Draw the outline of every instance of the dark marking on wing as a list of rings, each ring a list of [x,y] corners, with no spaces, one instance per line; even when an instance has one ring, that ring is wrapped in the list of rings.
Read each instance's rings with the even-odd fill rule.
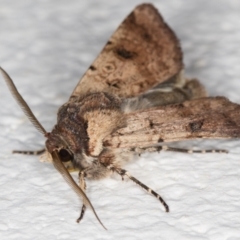
[[[129,51],[123,48],[118,48],[116,51],[117,55],[125,59],[131,59],[135,57],[136,56],[138,55],[134,52]]]
[[[107,83],[109,87],[120,88],[120,86],[119,85],[121,80],[119,79],[114,79],[114,80],[110,82],[108,80]]]
[[[203,125],[204,121],[202,120],[198,120],[200,121],[197,121],[189,123],[189,126],[192,132],[195,132],[200,131]]]
[[[92,64],[89,68],[90,70],[95,71],[96,70],[96,66],[95,68]]]
[[[151,35],[147,33],[143,33],[145,34],[142,34],[142,37],[147,41],[151,41],[152,39]]]

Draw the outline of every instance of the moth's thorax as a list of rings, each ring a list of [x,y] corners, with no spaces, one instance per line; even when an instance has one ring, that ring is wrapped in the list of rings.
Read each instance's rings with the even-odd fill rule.
[[[122,101],[118,98],[107,93],[92,93],[68,102],[59,109],[57,123],[48,137],[46,144],[48,151],[51,152],[55,149],[67,149],[73,156],[72,162],[79,168],[84,169],[92,165],[94,161],[96,161],[103,150],[103,146],[102,142],[105,137],[117,129],[124,126],[124,115],[121,110],[121,105]]]

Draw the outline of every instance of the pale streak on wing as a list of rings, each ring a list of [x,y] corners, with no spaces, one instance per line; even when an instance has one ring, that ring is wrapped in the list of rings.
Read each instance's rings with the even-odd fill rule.
[[[132,13],[126,18],[112,36],[100,54],[87,71],[78,84],[72,94],[70,99],[73,99],[81,95],[92,92],[97,92],[102,91],[111,93],[121,97],[133,97],[174,76],[182,69],[182,52],[178,40],[173,32],[168,26],[155,8],[150,4],[143,4],[136,7]]]
[[[127,114],[126,115],[127,126],[118,130],[104,139],[103,143],[105,147],[118,148],[141,147],[145,147],[158,144],[162,142],[170,142],[201,138],[215,139],[228,138],[240,138],[240,105],[230,102],[227,98],[222,97],[206,98],[196,99],[179,104],[165,106],[148,109]]]

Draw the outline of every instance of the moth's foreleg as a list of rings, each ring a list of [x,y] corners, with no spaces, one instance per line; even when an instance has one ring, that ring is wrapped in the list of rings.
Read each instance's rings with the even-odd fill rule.
[[[178,148],[166,146],[162,146],[162,150],[167,151],[179,152],[188,153],[203,153],[201,154],[206,153],[228,153],[228,151],[223,149],[210,149],[196,150],[188,149]]]
[[[149,193],[155,197],[162,203],[165,208],[166,212],[169,212],[169,208],[168,206],[161,196],[144,184],[138,180],[134,177],[129,174],[126,170],[118,168],[112,168],[112,170],[116,172],[123,178],[126,176]]]
[[[141,148],[138,147],[129,149],[129,150],[134,152],[140,155],[141,154],[145,152],[152,152],[169,151],[175,152],[190,153],[228,153],[228,151],[223,149],[214,149],[196,150],[180,148],[170,147],[166,145],[162,146],[153,146],[149,147]]]
[[[84,172],[80,171],[82,172],[79,172],[79,187],[83,190],[84,190],[85,193],[86,189],[86,184],[85,179]],[[83,218],[85,213],[86,207],[87,206],[83,203],[81,210],[81,212],[79,217],[76,221],[78,224]]]
[[[28,151],[14,150],[12,152],[13,154],[17,154],[32,155],[39,155],[43,154],[46,150],[47,149],[40,149],[42,150],[34,151]]]

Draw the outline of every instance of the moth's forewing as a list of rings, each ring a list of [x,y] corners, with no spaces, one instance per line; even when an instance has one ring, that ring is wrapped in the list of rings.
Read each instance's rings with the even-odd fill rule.
[[[125,19],[109,40],[97,58],[86,72],[70,97],[73,98],[91,92],[108,92],[121,97],[132,97],[144,92],[150,88],[176,75],[182,68],[182,54],[179,42],[173,31],[169,27],[155,8],[150,4],[143,4],[136,7],[132,13]]]
[[[240,138],[240,105],[231,102],[223,97],[211,97],[196,99],[179,104],[172,105],[153,108],[130,113],[126,115],[127,126],[116,131],[104,139],[104,146],[116,148],[146,147],[164,142],[169,142],[180,141],[199,138],[217,139],[224,138]]]

